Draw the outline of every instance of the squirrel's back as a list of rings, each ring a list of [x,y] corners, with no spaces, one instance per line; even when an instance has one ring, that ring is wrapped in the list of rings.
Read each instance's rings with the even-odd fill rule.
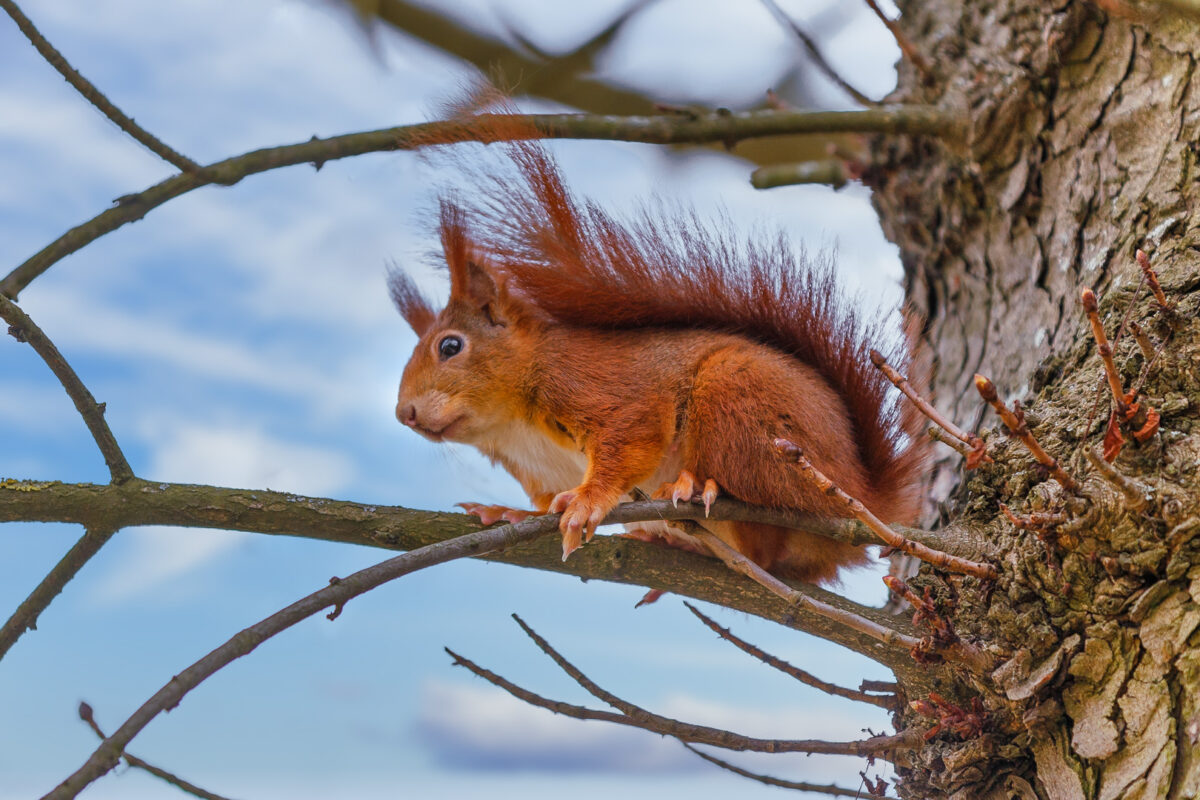
[[[554,161],[536,140],[503,143],[516,169],[515,179],[489,175],[479,196],[466,203],[466,223],[473,244],[506,279],[510,290],[550,319],[567,325],[614,329],[678,327],[734,333],[768,345],[812,367],[842,400],[850,421],[858,458],[868,476],[874,513],[888,521],[911,522],[919,512],[919,478],[925,449],[919,415],[898,404],[885,379],[870,363],[869,349],[885,350],[892,364],[908,362],[898,334],[885,335],[861,315],[840,290],[830,260],[810,261],[782,236],[752,239],[733,233],[728,223],[718,226],[700,220],[693,211],[655,207],[625,221],[571,195]]]

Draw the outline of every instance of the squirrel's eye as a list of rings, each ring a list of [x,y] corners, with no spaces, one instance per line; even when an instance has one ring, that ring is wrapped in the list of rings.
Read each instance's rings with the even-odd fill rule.
[[[444,360],[448,359],[461,352],[464,342],[459,336],[450,335],[441,339],[438,345],[438,350],[440,357]]]

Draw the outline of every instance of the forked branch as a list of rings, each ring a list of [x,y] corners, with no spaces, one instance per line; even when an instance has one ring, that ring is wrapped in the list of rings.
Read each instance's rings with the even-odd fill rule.
[[[912,749],[922,738],[918,731],[908,731],[890,736],[878,736],[859,741],[837,742],[809,740],[764,739],[745,736],[722,729],[687,723],[653,713],[626,701],[603,689],[567,660],[518,617],[513,615],[524,631],[559,667],[595,697],[617,709],[620,713],[607,712],[556,702],[530,692],[448,649],[455,662],[525,702],[576,718],[608,721],[674,737],[686,742],[706,744],[726,749],[772,753],[795,752],[817,754],[888,757],[891,753]]]
[[[176,787],[185,792],[206,800],[229,800],[223,796],[210,792],[167,771],[155,766],[132,754],[126,753],[122,757],[130,767],[140,769]],[[106,736],[95,720],[92,707],[87,702],[81,702],[78,711],[79,716],[93,731],[103,741]]]

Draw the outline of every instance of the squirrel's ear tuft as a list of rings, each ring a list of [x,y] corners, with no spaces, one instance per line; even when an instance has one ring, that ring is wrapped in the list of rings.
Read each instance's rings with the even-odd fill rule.
[[[505,325],[508,317],[506,310],[509,298],[503,287],[502,276],[495,273],[480,256],[467,236],[465,213],[461,208],[446,198],[441,201],[441,215],[440,226],[443,249],[451,279],[450,299],[485,315],[492,325]]]
[[[397,268],[393,267],[389,269],[388,284],[391,297],[401,314],[419,338],[431,328],[436,318],[436,312],[408,275]]]

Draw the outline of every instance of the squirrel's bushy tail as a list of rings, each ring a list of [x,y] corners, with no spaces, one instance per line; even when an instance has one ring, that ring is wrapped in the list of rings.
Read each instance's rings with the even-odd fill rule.
[[[885,334],[878,323],[869,321],[839,288],[830,257],[810,258],[780,235],[751,237],[736,234],[728,220],[701,221],[693,211],[657,203],[624,220],[572,195],[547,150],[526,132],[502,146],[517,169],[484,173],[476,194],[463,199],[471,242],[507,280],[511,290],[561,324],[602,328],[677,327],[710,329],[746,335],[788,353],[815,368],[845,401],[855,432],[859,456],[870,477],[872,510],[887,521],[910,522],[920,513],[920,472],[927,448],[920,415],[901,399],[869,361],[870,348],[881,350],[898,369],[908,364],[907,345],[896,332]],[[518,123],[502,114],[496,118],[498,140],[506,137]]]

